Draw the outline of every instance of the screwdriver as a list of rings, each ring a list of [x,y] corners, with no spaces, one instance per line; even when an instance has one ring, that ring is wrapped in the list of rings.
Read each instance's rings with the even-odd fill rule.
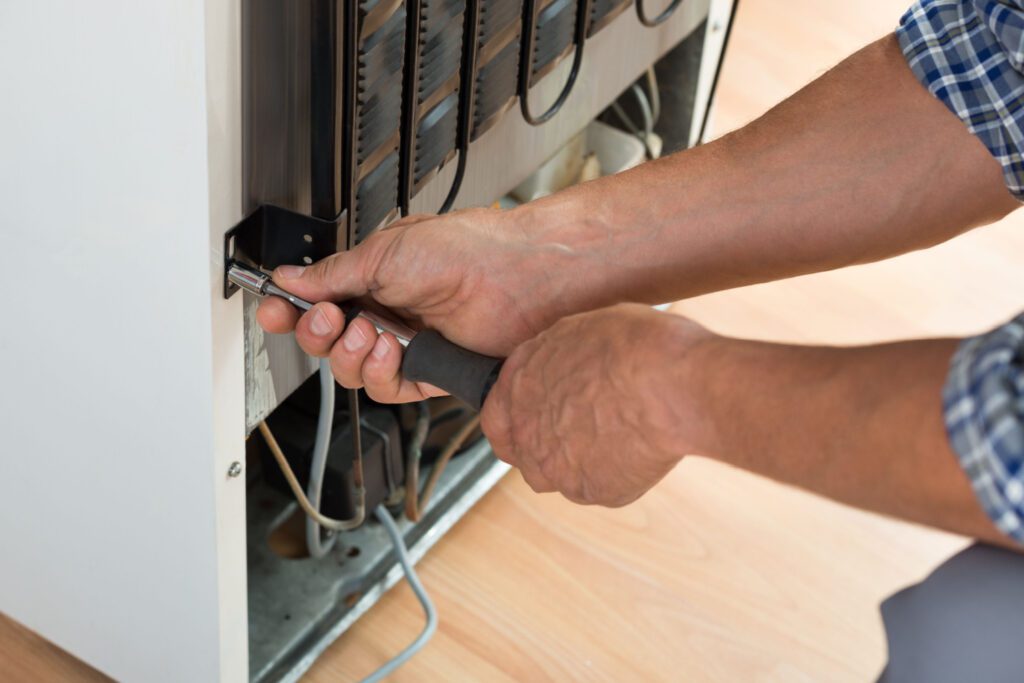
[[[481,408],[501,369],[504,360],[476,353],[451,342],[434,330],[414,331],[402,323],[348,301],[338,304],[345,315],[346,326],[355,318],[363,318],[373,324],[378,333],[391,332],[405,348],[401,368],[402,376],[411,381],[429,383],[447,392],[477,410]],[[267,273],[238,261],[234,261],[229,265],[227,276],[229,281],[244,290],[261,297],[274,296],[284,299],[302,311],[310,310],[313,304],[277,286]]]

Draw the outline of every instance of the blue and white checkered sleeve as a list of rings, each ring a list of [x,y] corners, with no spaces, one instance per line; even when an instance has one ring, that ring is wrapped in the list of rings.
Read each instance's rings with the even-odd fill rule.
[[[972,133],[980,139],[1002,166],[1006,185],[1017,198],[1024,201],[1024,57],[1024,0],[918,0],[902,18],[896,32],[902,51],[913,72],[926,88],[964,122]]]
[[[950,443],[971,483],[981,505],[1000,530],[1019,542],[1024,542],[1024,313],[989,333],[965,340],[953,357],[943,396],[944,417]]]

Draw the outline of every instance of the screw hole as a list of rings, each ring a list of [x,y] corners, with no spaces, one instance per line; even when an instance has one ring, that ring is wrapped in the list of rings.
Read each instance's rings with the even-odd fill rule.
[[[351,558],[358,557],[360,554],[360,548],[356,546],[352,546],[352,547],[348,549],[346,555]]]
[[[304,233],[303,238],[306,243],[311,243],[313,242],[313,238],[311,234],[305,234]]]
[[[306,256],[301,260],[307,265],[309,265],[313,263],[312,257]]]

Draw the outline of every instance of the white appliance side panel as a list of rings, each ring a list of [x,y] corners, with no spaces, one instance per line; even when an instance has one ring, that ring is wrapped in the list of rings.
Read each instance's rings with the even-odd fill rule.
[[[690,146],[706,142],[712,128],[710,118],[708,129],[704,131],[706,139],[700,139],[702,125],[709,107],[713,118],[714,104],[711,100],[711,92],[719,65],[724,56],[725,40],[729,27],[733,6],[736,0],[710,0],[710,3],[702,56],[700,66],[694,112],[692,118],[690,136]]]
[[[0,289],[5,293],[0,328],[0,609],[113,677],[130,681],[214,681],[221,675],[215,487],[229,483],[211,476],[214,465],[206,88],[203,3],[198,0],[169,3],[103,0],[94,2],[0,2]]]
[[[227,475],[234,463],[245,464],[245,403],[243,297],[239,294],[228,300],[223,299],[223,234],[242,219],[241,9],[240,0],[206,0],[206,59],[209,186],[209,298],[212,303],[214,456],[209,474],[215,482],[218,563],[217,567],[220,658],[220,681],[248,681],[248,632],[246,508],[245,471],[233,479]]]

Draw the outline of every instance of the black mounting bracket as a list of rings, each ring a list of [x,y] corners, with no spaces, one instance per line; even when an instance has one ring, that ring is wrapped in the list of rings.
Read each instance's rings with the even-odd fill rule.
[[[347,215],[344,211],[335,219],[322,219],[271,205],[261,205],[235,226],[226,232],[224,238],[224,258],[225,266],[224,297],[228,298],[239,288],[227,280],[226,275],[232,261],[239,261],[268,271],[285,264],[310,264],[347,247]]]

